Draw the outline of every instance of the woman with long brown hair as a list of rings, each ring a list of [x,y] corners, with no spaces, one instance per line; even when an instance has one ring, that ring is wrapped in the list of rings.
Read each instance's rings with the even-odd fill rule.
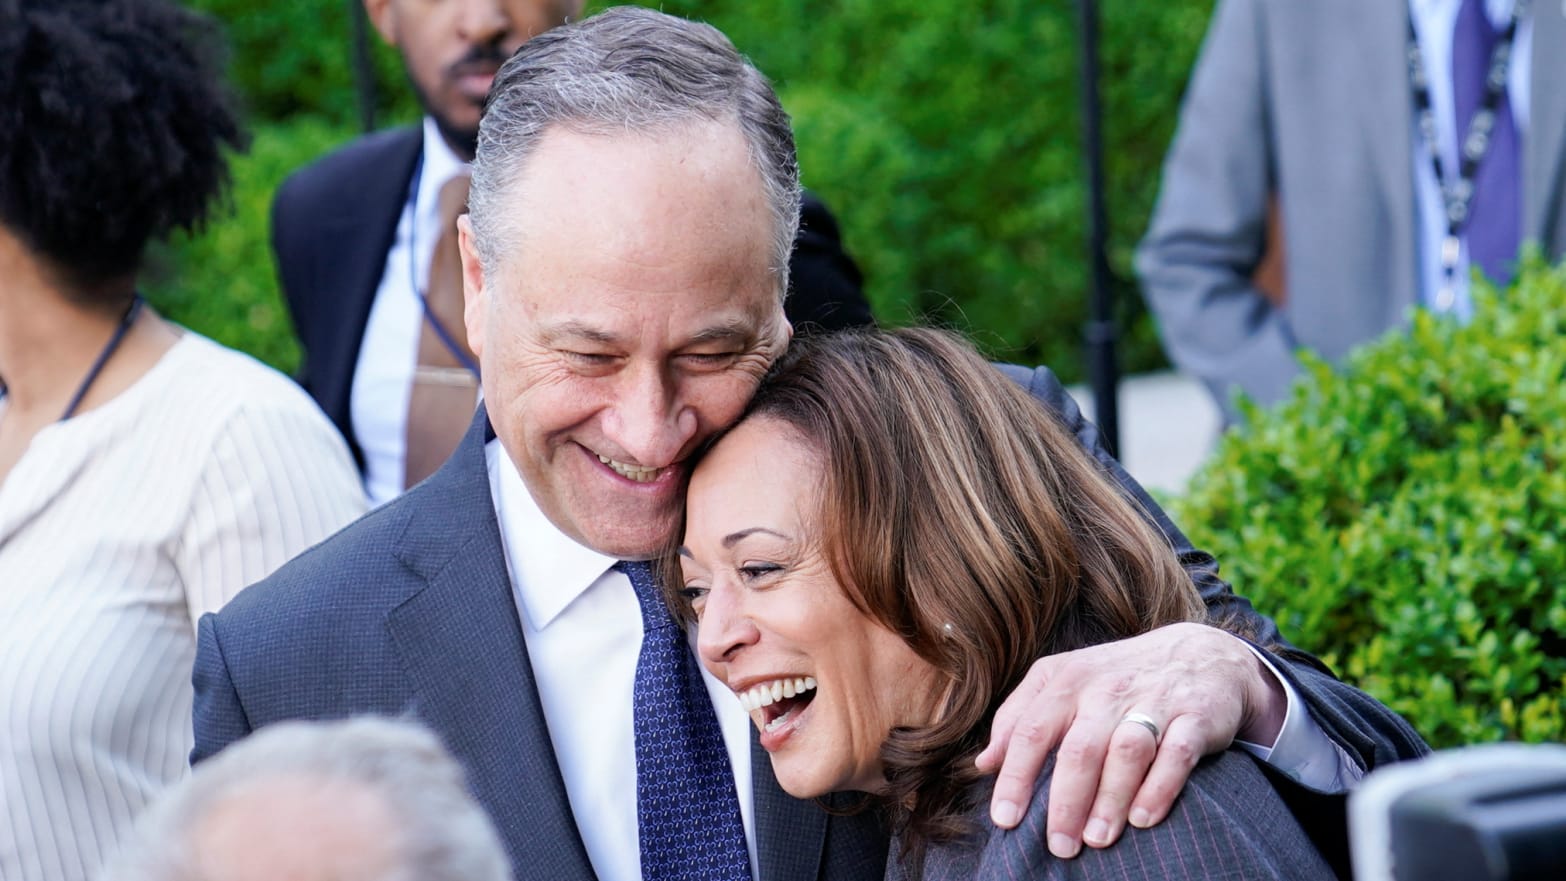
[[[744,419],[711,449],[691,477],[684,543],[671,567],[671,603],[699,618],[699,654],[751,713],[783,789],[802,799],[847,789],[868,792],[890,813],[898,835],[888,877],[1328,878],[1330,871],[1250,756],[1232,750],[1202,762],[1166,822],[1068,862],[1051,858],[1044,842],[1048,772],[1020,828],[1000,831],[987,820],[987,783],[973,767],[998,707],[1036,658],[1139,634],[1170,623],[1204,620],[1203,604],[1168,544],[1055,419],[956,336],[932,329],[846,334],[797,344],[758,393]]]

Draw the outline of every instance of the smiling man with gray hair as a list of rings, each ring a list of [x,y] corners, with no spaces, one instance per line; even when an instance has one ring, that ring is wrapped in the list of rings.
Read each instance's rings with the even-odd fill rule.
[[[462,770],[429,731],[415,723],[366,717],[342,722],[292,722],[273,726],[200,767],[193,775],[164,794],[139,822],[135,838],[108,870],[104,881],[493,881],[510,881],[512,876],[493,825],[465,788]]]
[[[469,216],[458,220],[467,338],[479,360],[484,403],[461,446],[439,472],[201,620],[195,675],[195,761],[260,727],[283,719],[411,712],[434,728],[466,768],[478,799],[495,819],[518,876],[609,881],[881,879],[888,839],[873,815],[834,815],[782,793],[739,702],[699,670],[683,632],[661,603],[648,563],[679,534],[687,476],[704,444],[736,421],[793,332],[782,308],[800,184],[789,120],[768,82],[713,27],[623,6],[529,39],[496,75],[479,132]],[[1133,806],[1148,824],[1162,818],[1200,755],[1226,748],[1237,734],[1287,759],[1280,727],[1322,712],[1333,738],[1314,732],[1329,774],[1421,748],[1396,718],[1282,644],[1273,625],[1253,612],[1096,442],[1096,434],[1046,369],[1019,373],[1167,535],[1216,616],[1236,615],[1288,659],[1267,663],[1242,640],[1194,623],[1039,661],[1001,717],[990,759],[1007,756],[995,790],[997,821],[1014,827],[1047,755],[1060,745],[1049,798],[1051,848],[1069,857],[1083,841],[1105,847],[1119,835]]]

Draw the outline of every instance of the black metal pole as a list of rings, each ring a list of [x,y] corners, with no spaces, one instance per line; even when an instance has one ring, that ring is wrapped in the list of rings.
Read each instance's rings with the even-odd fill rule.
[[[1104,445],[1113,456],[1119,453],[1118,403],[1117,399],[1118,371],[1115,348],[1118,334],[1115,322],[1113,290],[1106,252],[1107,225],[1103,181],[1098,55],[1098,18],[1095,0],[1078,0],[1079,34],[1079,79],[1084,158],[1087,176],[1087,245],[1090,269],[1090,317],[1085,329],[1090,379],[1094,396],[1095,418]]]
[[[346,0],[350,24],[354,77],[359,107],[359,113],[362,130],[367,133],[375,130],[377,92],[373,61],[368,33],[368,24],[361,0]]]

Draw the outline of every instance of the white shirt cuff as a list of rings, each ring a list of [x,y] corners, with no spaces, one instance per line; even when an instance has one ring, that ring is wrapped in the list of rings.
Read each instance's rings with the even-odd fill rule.
[[[1248,643],[1247,645],[1280,684],[1286,696],[1285,718],[1275,742],[1270,746],[1237,740],[1235,744],[1307,788],[1325,793],[1342,793],[1358,783],[1366,772],[1350,755],[1329,738],[1304,706],[1302,699],[1286,677],[1282,676],[1267,653]]]

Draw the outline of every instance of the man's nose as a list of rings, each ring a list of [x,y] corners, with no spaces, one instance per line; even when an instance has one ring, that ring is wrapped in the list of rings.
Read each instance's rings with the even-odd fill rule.
[[[457,0],[459,7],[457,14],[457,25],[459,34],[465,41],[475,44],[486,44],[495,42],[503,37],[512,26],[508,13],[500,0]]]
[[[617,398],[606,420],[605,428],[611,439],[638,465],[646,467],[664,467],[678,460],[698,430],[699,420],[695,410],[684,400],[677,380],[658,368],[649,366],[634,368],[622,377],[616,392]]]

